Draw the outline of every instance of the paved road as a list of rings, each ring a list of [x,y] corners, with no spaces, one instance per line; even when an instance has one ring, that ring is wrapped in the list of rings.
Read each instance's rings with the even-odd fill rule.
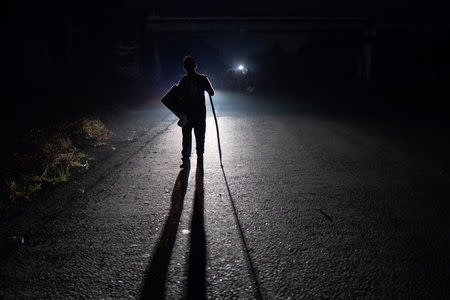
[[[383,124],[370,122],[364,123],[306,113],[299,104],[295,108],[258,98],[219,92],[215,98],[221,132],[224,169],[219,166],[213,118],[208,117],[204,173],[197,171],[194,155],[191,171],[179,172],[181,131],[172,117],[162,111],[143,141],[133,144],[90,176],[48,199],[63,204],[47,206],[34,213],[29,213],[7,230],[27,236],[25,242],[0,260],[0,298],[147,298],[165,295],[168,299],[235,298],[296,299],[301,298],[448,298],[449,259],[448,206],[450,178],[440,159],[433,156],[433,149],[421,151],[425,140],[398,139],[396,133],[381,129]],[[77,192],[82,185],[89,186],[85,193]]]

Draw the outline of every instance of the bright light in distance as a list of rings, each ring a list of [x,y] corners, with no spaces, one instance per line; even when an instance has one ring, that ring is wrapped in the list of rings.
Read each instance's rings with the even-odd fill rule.
[[[243,65],[239,65],[238,68],[238,69],[242,71],[243,69],[244,71],[244,66]]]

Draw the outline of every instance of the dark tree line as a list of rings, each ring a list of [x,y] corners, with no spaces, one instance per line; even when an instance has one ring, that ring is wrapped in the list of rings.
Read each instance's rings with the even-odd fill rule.
[[[124,70],[123,65],[130,65],[129,60],[137,60],[139,34],[144,27],[145,13],[134,7],[127,6],[125,1],[111,1],[106,4],[101,1],[47,1],[13,2],[8,9],[7,30],[4,46],[5,70],[9,102],[9,113],[15,112],[17,116],[23,116],[23,119],[31,118],[38,113],[53,113],[85,106],[97,101],[114,101],[109,96],[116,95],[126,82],[127,77],[122,74]],[[107,87],[109,87],[109,94],[105,94]]]

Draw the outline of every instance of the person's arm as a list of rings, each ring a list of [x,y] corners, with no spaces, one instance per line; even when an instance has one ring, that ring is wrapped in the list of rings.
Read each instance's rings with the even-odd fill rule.
[[[205,77],[205,89],[211,97],[212,96],[214,95],[214,91],[210,82],[208,78],[205,75],[204,79]]]

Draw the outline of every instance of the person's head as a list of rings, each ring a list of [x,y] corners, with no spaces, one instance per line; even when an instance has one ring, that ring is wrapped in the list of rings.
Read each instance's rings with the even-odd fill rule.
[[[192,73],[194,72],[196,68],[196,64],[194,58],[190,56],[186,56],[183,61],[183,63],[184,67],[187,72],[188,73]]]

